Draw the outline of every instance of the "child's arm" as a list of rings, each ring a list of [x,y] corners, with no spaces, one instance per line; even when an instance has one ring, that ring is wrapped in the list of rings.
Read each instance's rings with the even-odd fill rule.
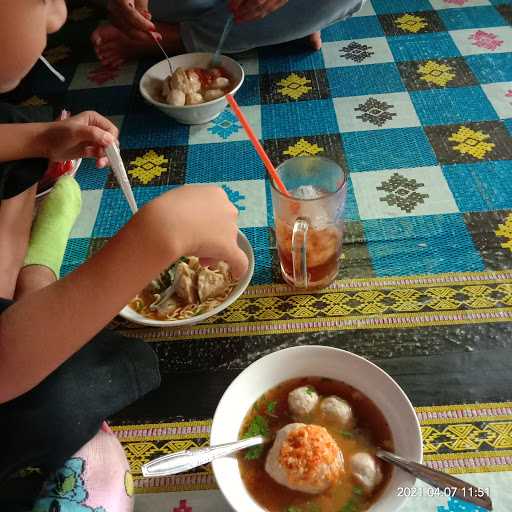
[[[30,158],[47,158],[51,160],[68,160],[81,157],[96,157],[100,165],[106,165],[104,148],[117,139],[118,129],[107,119],[95,112],[87,111],[64,120],[46,123],[22,123],[0,124],[0,162],[14,161]]]
[[[26,296],[0,314],[0,403],[10,400],[32,388],[85,344],[100,330],[149,282],[163,269],[182,255],[196,255],[203,258],[222,259],[229,263],[235,276],[241,276],[247,269],[247,256],[237,247],[237,212],[222,190],[212,186],[187,186],[167,193],[142,208],[120,232],[98,253],[73,273],[49,286]]]

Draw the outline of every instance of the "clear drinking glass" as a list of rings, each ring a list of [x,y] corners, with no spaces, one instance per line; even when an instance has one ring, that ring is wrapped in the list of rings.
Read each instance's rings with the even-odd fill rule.
[[[287,283],[298,288],[322,288],[331,283],[336,277],[339,269],[344,227],[343,219],[346,197],[348,175],[336,162],[323,157],[297,157],[285,161],[276,169],[290,196],[287,196],[277,189],[276,183],[272,182],[272,198],[277,246],[282,274]]]

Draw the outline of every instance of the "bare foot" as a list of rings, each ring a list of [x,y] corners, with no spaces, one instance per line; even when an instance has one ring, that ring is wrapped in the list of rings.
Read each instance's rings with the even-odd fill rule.
[[[321,34],[319,31],[311,34],[308,39],[311,46],[314,50],[320,50],[322,46],[322,43]]]
[[[91,39],[96,55],[104,66],[114,67],[118,67],[123,63],[127,61],[136,59],[142,56],[155,56],[160,55],[160,50],[148,33],[147,40],[135,40],[128,37],[122,32],[112,25],[101,25],[91,34]],[[177,25],[161,23],[156,23],[157,30],[162,36],[161,43],[168,53],[175,54],[183,50],[179,29]]]

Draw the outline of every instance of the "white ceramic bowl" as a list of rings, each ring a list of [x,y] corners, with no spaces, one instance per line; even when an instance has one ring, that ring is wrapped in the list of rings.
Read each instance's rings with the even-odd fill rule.
[[[233,381],[224,394],[216,410],[211,431],[211,446],[238,440],[242,423],[247,413],[256,401],[266,392],[280,383],[293,378],[312,376],[326,377],[346,382],[363,393],[375,403],[388,421],[394,442],[395,452],[399,455],[418,462],[422,462],[422,441],[420,427],[414,410],[406,395],[392,378],[381,369],[364,358],[343,350],[321,346],[301,346],[278,351],[259,359],[248,367]],[[213,471],[220,489],[233,509],[238,512],[265,512],[263,508],[254,501],[246,489],[240,475],[237,459],[232,456],[213,461]],[[416,479],[404,472],[394,469],[390,480],[376,503],[369,509],[373,512],[396,512],[407,498],[397,492],[399,487],[411,487]]]
[[[248,286],[254,272],[254,254],[251,245],[243,233],[239,230],[238,237],[238,245],[246,253],[249,263],[248,271],[245,276],[240,279],[231,293],[226,300],[208,312],[185,319],[179,320],[157,320],[149,319],[138,313],[128,306],[125,306],[119,314],[121,317],[138,324],[155,327],[173,327],[191,325],[198,323],[216,314],[225,309],[239,298]]]
[[[81,164],[82,161],[81,157],[80,159],[74,160],[73,161],[73,167],[71,171],[64,174],[65,175],[75,176]],[[47,195],[53,188],[53,186],[52,186],[36,194],[36,199],[40,199]]]
[[[224,96],[211,101],[196,105],[173,106],[157,101],[163,80],[169,75],[169,67],[166,59],[147,70],[140,80],[139,89],[145,100],[180,123],[191,125],[207,123],[215,118],[225,109],[227,102]],[[174,70],[179,67],[186,68],[196,67],[209,68],[213,53],[190,53],[176,56],[170,58]],[[244,81],[244,72],[242,66],[237,62],[229,57],[221,55],[221,66],[228,72],[235,84],[230,91],[232,95],[236,93]]]

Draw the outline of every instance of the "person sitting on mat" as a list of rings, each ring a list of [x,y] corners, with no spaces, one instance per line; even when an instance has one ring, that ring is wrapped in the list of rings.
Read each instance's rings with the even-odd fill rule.
[[[48,166],[48,158],[63,160],[95,155],[100,165],[105,164],[104,150],[118,135],[116,128],[98,113],[84,113],[61,122],[35,123],[15,108],[4,104],[0,109],[0,192],[0,436],[2,443],[0,458],[0,511],[69,512],[77,510],[119,512],[129,512],[133,505],[128,464],[121,446],[103,421],[159,385],[160,377],[157,357],[149,345],[140,340],[125,338],[104,328],[128,301],[173,261],[186,254],[229,262],[235,278],[247,270],[247,258],[237,245],[237,211],[220,188],[209,186],[187,186],[168,192],[145,205],[98,253],[65,277],[58,280],[68,237],[81,208],[81,190],[74,178],[65,175],[58,180],[33,219],[37,182]],[[3,0],[0,4],[0,92],[12,90],[34,65],[46,45],[47,34],[57,31],[66,20],[65,0]],[[17,471],[28,466],[41,468],[46,481],[38,480],[31,489],[26,489],[26,481],[16,478]]]
[[[321,0],[312,5],[310,0],[216,0],[186,0],[182,1],[160,0],[95,0],[109,9],[112,25],[100,25],[92,34],[91,39],[97,56],[105,66],[117,67],[125,61],[147,55],[159,55],[159,50],[149,33],[154,32],[160,35],[162,46],[171,54],[202,51],[214,52],[228,15],[234,14],[235,22],[222,49],[223,53],[239,53],[259,47],[283,43],[307,37],[312,48],[318,50],[322,45],[320,31],[330,25],[348,18],[360,9],[365,0]]]

